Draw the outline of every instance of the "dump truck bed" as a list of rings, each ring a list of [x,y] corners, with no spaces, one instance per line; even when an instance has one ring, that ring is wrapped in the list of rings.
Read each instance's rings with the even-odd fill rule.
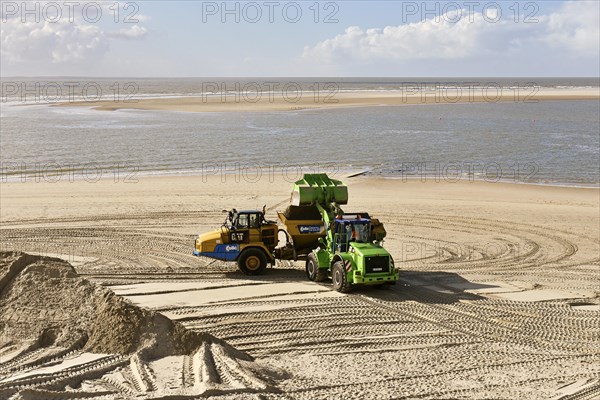
[[[326,231],[318,209],[314,206],[290,206],[283,212],[277,212],[278,216],[293,243],[296,252],[301,253],[305,250],[312,250],[318,246],[318,238],[325,237]]]

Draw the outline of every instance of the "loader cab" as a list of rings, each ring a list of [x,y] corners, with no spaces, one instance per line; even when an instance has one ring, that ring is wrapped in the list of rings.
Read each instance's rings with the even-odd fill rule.
[[[350,250],[349,242],[367,243],[370,242],[371,232],[371,220],[367,218],[362,218],[361,214],[346,214],[341,216],[337,216],[334,221],[334,239],[332,251],[337,252],[346,252]]]

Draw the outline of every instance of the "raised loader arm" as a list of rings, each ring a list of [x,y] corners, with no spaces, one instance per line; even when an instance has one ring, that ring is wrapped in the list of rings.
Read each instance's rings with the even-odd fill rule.
[[[334,241],[333,232],[330,225],[335,216],[343,214],[339,204],[347,204],[348,200],[348,193],[347,186],[340,181],[329,178],[326,174],[305,174],[302,180],[295,182],[290,202],[292,206],[315,206],[319,212],[326,231],[326,240],[329,247]]]

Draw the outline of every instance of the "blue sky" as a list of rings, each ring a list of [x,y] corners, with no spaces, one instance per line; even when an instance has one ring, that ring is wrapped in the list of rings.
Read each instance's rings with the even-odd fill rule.
[[[599,76],[599,40],[598,1],[497,1],[427,1],[340,1],[332,2],[298,1],[214,2],[192,1],[79,2],[83,5],[73,9],[73,21],[68,19],[68,9],[64,2],[31,2],[29,11],[22,9],[22,3],[2,0],[2,76],[144,76],[178,77],[199,76],[399,76],[403,77],[446,76]],[[95,15],[96,5],[100,5],[103,15],[93,22]],[[87,3],[94,3],[87,10],[85,15],[82,7]],[[56,3],[62,13],[58,17]],[[124,21],[129,14],[133,20]]]

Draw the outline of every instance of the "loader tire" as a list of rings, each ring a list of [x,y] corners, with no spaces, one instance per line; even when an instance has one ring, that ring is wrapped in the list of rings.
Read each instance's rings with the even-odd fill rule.
[[[346,293],[351,290],[351,286],[348,282],[346,275],[346,272],[344,264],[342,261],[337,261],[333,264],[332,271],[332,278],[334,291],[335,290],[342,293]]]
[[[258,275],[263,274],[266,269],[267,265],[267,259],[263,251],[255,248],[248,248],[242,252],[238,259],[238,266],[241,271],[246,275]]]
[[[306,273],[309,280],[317,282],[321,282],[327,279],[327,273],[324,269],[320,269],[319,266],[318,261],[316,257],[313,253],[310,253],[307,258],[306,263]]]

